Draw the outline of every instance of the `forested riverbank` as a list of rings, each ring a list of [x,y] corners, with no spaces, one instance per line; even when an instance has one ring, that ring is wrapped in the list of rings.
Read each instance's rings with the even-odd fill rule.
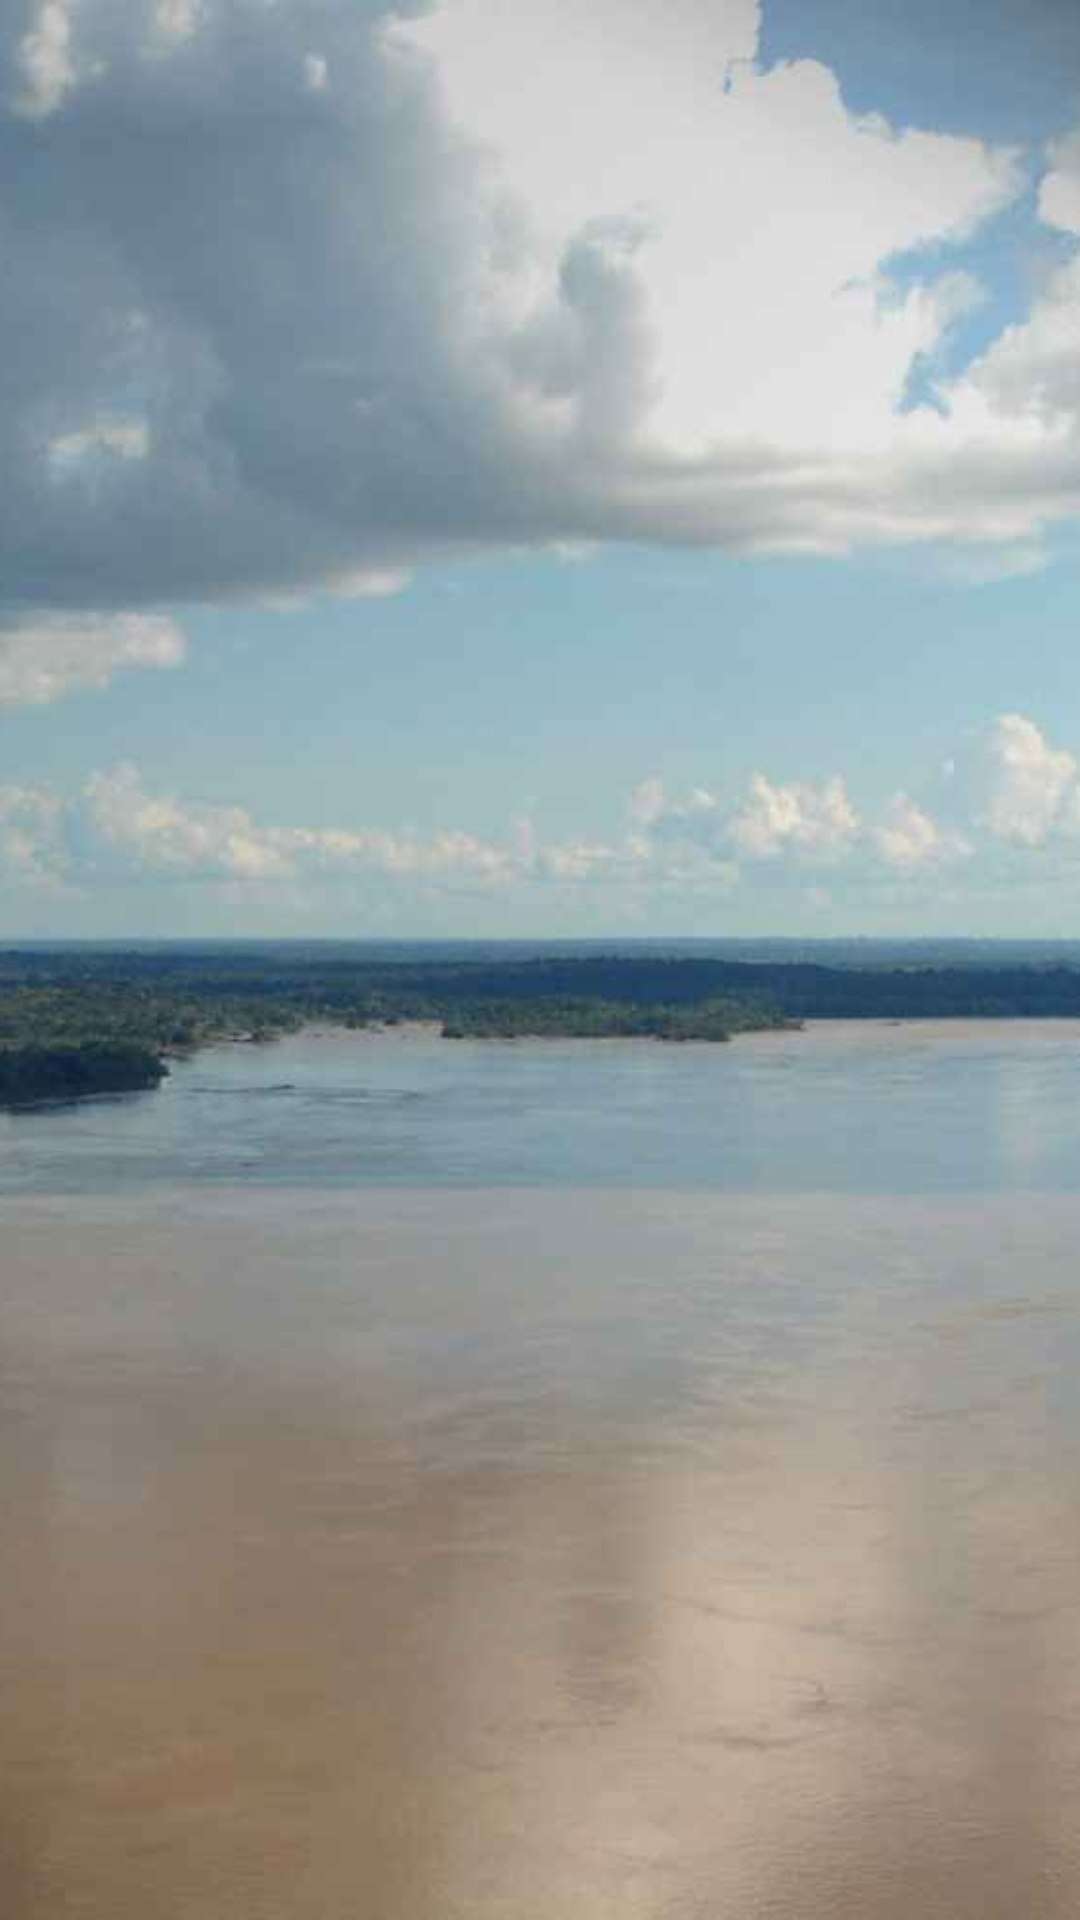
[[[315,1021],[357,1029],[421,1020],[435,1023],[446,1039],[650,1037],[662,1041],[725,1041],[742,1032],[789,1028],[810,1020],[1080,1017],[1080,967],[1065,963],[830,966],[801,960],[740,960],[647,952],[433,958],[416,952],[366,957],[362,951],[265,945],[209,948],[43,948],[0,952],[0,1105],[158,1084],[168,1059],[224,1039],[261,1043]]]
[[[107,1093],[147,1090],[157,1086],[168,1070],[164,1061],[154,1050],[133,1044],[88,1042],[69,1046],[30,1045],[0,1048],[0,1107],[17,1107],[69,1100]]]

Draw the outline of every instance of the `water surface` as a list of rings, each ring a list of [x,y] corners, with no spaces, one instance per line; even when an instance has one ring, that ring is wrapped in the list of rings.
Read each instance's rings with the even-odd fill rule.
[[[0,1595],[0,1910],[18,1920],[688,1920],[1059,1920],[1080,1907],[1080,1321],[1080,1052],[1075,1028],[1053,1024],[916,1028],[825,1027],[713,1048],[620,1043],[457,1046],[422,1037],[300,1037],[279,1047],[219,1049],[181,1067],[163,1094],[5,1120],[0,1128],[4,1231],[0,1331],[0,1471],[7,1551]]]
[[[104,1192],[167,1183],[344,1186],[614,1186],[771,1192],[908,1193],[997,1190],[1033,1185],[1080,1191],[1080,1022],[815,1023],[801,1033],[748,1034],[725,1046],[642,1041],[444,1042],[431,1030],[306,1033],[273,1046],[219,1046],[175,1066],[160,1091],[0,1117],[0,1191]]]

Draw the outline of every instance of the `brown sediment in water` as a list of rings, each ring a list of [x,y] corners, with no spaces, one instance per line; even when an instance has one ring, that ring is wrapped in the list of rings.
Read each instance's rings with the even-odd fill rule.
[[[1080,1900],[1075,1824],[1080,1698],[1074,1627],[1080,1560],[1073,1519],[1077,1418],[1066,1362],[1076,1335],[1077,1200],[920,1202],[681,1195],[370,1192],[360,1195],[171,1193],[112,1203],[71,1198],[9,1205],[0,1309],[0,1474],[7,1546],[0,1602],[0,1906],[7,1920],[447,1920],[642,1920],[788,1914],[800,1920],[1065,1920]]]

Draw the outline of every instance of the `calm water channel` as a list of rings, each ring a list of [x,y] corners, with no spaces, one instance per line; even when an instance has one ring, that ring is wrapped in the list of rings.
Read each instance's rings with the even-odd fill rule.
[[[0,1913],[12,1920],[861,1920],[1076,1920],[1080,1890],[1080,1027],[828,1025],[718,1048],[620,1043],[451,1045],[422,1034],[302,1036],[272,1048],[218,1048],[179,1068],[159,1094],[0,1120],[0,1482],[6,1547],[0,1593]]]

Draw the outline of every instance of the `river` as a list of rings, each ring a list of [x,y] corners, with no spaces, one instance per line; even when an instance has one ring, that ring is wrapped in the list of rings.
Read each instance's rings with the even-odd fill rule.
[[[218,1047],[176,1068],[163,1091],[0,1120],[0,1473],[7,1549],[0,1591],[0,1909],[9,1920],[750,1920],[1071,1920],[1080,1906],[1080,1281],[1080,1031],[1068,1024],[843,1025],[703,1047],[627,1042],[446,1044],[425,1033],[301,1035],[272,1047]]]

